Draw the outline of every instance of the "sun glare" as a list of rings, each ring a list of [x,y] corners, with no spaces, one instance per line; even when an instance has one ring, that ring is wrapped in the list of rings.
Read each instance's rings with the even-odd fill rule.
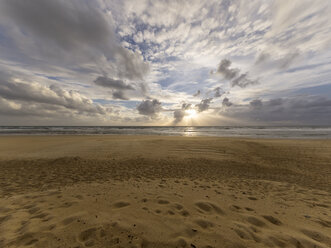
[[[194,109],[189,109],[184,112],[186,112],[186,116],[190,118],[194,118],[197,114],[197,111]]]

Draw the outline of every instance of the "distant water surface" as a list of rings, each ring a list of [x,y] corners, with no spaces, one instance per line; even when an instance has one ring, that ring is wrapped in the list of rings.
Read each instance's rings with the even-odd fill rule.
[[[240,137],[263,138],[285,138],[290,139],[294,138],[325,139],[331,139],[331,127],[274,127],[258,126],[254,127],[250,126],[239,126],[233,127],[229,126],[205,127],[153,127],[131,126],[52,126],[2,126],[0,129],[0,135],[155,135],[178,136],[205,136],[228,137]]]

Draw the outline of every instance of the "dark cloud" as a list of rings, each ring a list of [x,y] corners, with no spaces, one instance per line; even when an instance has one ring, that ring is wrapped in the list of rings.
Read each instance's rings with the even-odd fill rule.
[[[126,94],[122,91],[114,91],[112,94],[113,99],[128,100],[130,99],[124,95]]]
[[[230,68],[230,67],[232,63],[231,61],[227,59],[223,59],[220,63],[217,69],[217,73],[219,73],[226,79],[231,81],[231,86],[233,87],[237,86],[243,88],[245,88],[250,85],[258,84],[258,80],[252,80],[248,78],[248,73],[239,73],[241,72],[239,69],[235,68]]]
[[[226,107],[230,107],[232,105],[232,101],[231,103],[230,100],[226,97],[225,97],[222,102],[222,106]]]
[[[217,70],[217,72],[223,75],[225,79],[231,80],[232,79],[236,77],[237,77],[240,72],[240,70],[236,69],[231,69],[230,67],[232,63],[231,61],[227,59],[223,59],[219,64]]]
[[[206,99],[200,100],[202,101],[198,104],[196,106],[198,110],[198,112],[202,112],[209,109],[211,101],[214,99],[212,98],[208,98]]]
[[[179,110],[175,110],[174,113],[174,122],[173,122],[175,125],[179,123],[185,116],[185,111],[181,110],[183,109],[177,109]]]
[[[307,96],[297,96],[289,98],[279,98],[262,101],[258,99],[252,101],[246,105],[233,105],[230,111],[219,112],[221,115],[239,120],[245,123],[266,124],[285,125],[289,124],[304,125],[328,125],[331,121],[331,99],[329,98],[309,95]]]
[[[200,96],[201,92],[199,89],[193,96],[196,97]]]
[[[242,74],[237,78],[232,81],[231,84],[232,87],[237,86],[242,87],[240,88],[245,88],[250,85],[258,84],[258,81],[256,80],[251,80],[247,78],[248,74],[249,73],[246,73]]]
[[[4,0],[0,2],[0,20],[4,25],[4,29],[12,40],[15,47],[11,51],[13,55],[19,51],[32,60],[42,60],[47,64],[52,63],[62,67],[65,64],[76,68],[85,63],[94,63],[96,67],[102,67],[104,63],[104,58],[115,66],[118,76],[130,79],[142,79],[144,75],[148,72],[148,64],[143,61],[141,56],[126,49],[120,46],[113,30],[113,24],[107,16],[100,9],[95,1],[63,0],[52,1],[38,0],[27,0],[23,1],[13,0]]]
[[[289,68],[295,61],[299,56],[301,54],[297,51],[295,51],[286,54],[278,58],[273,57],[270,53],[266,52],[262,52],[257,58],[255,64],[258,65],[266,65],[274,68],[285,69]]]
[[[139,114],[144,115],[150,116],[153,117],[157,115],[162,109],[161,104],[157,99],[152,99],[154,100],[143,100],[137,107],[137,111],[138,109]]]
[[[214,93],[215,91],[214,96],[216,98],[221,97],[224,93],[224,92],[221,87],[218,87],[214,89]]]
[[[100,76],[93,82],[96,84],[100,86],[106,87],[119,90],[133,90],[134,88],[130,85],[125,84],[123,80],[114,79],[102,76]]]
[[[129,100],[130,99],[126,96],[124,91],[127,90],[133,90],[134,88],[133,86],[126,84],[125,84],[123,80],[109,78],[104,76],[99,76],[94,82],[95,84],[100,86],[109,88],[114,90],[116,90],[112,92],[113,99]]]
[[[59,0],[55,1],[33,0],[20,1],[14,0],[4,0],[1,5],[2,13],[16,23],[24,30],[36,36],[53,43],[67,51],[80,49],[84,46],[92,46],[104,49],[109,49],[112,47],[104,47],[106,43],[114,39],[114,34],[111,29],[108,22],[100,11],[87,1],[83,2],[79,1],[69,1]]]
[[[272,106],[277,106],[283,104],[283,99],[281,98],[275,98],[277,99],[272,99],[267,102],[267,105]]]
[[[252,100],[250,103],[250,107],[251,106],[255,108],[259,108],[262,107],[263,104],[261,100],[257,99],[254,99],[256,100]]]
[[[175,125],[179,123],[184,118],[186,114],[186,110],[190,109],[192,108],[192,104],[183,103],[181,109],[178,109],[174,111],[174,122],[173,122]]]

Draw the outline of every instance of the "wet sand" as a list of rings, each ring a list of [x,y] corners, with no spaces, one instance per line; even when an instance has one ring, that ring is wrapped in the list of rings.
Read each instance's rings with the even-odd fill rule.
[[[1,136],[0,141],[0,247],[190,247],[321,247],[331,247],[331,140],[274,140],[202,137],[122,136]]]

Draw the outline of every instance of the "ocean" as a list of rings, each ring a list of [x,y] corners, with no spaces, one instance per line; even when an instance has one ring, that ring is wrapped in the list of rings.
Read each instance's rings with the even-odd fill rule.
[[[0,135],[155,135],[178,136],[204,136],[227,137],[239,137],[262,138],[298,139],[331,139],[331,127],[319,127],[315,126],[307,127],[291,127],[249,126],[207,126],[201,126],[197,127],[189,126],[147,126],[68,126],[0,126]]]

